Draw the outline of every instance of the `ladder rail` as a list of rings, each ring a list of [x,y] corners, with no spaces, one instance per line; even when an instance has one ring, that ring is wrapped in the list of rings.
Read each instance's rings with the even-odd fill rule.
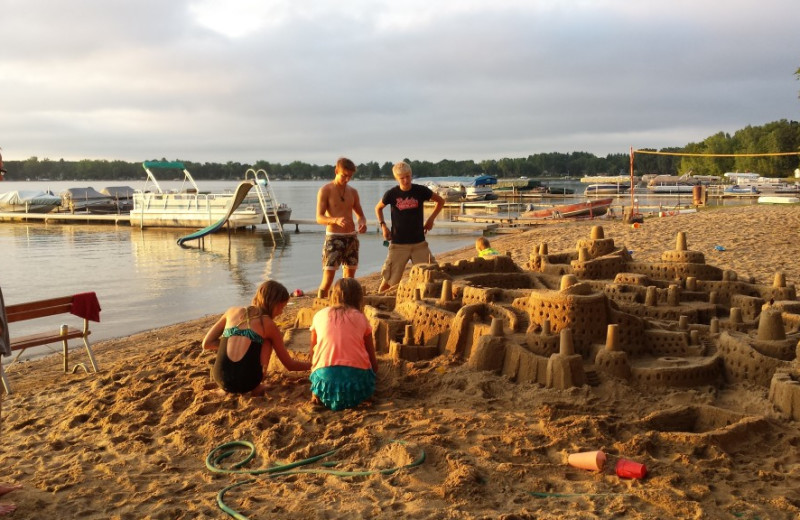
[[[271,216],[277,225],[277,231],[281,239],[285,239],[283,227],[278,216],[278,204],[267,173],[264,169],[255,170],[251,168],[245,172],[245,181],[252,173],[255,190],[259,200],[260,205],[264,214],[267,225],[272,238],[275,239],[270,219]],[[259,175],[263,175],[263,182],[259,181]]]

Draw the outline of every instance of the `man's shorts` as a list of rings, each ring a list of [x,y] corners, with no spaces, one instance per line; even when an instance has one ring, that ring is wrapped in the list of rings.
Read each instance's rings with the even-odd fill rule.
[[[323,270],[337,270],[340,265],[354,269],[358,267],[359,255],[359,241],[356,233],[350,234],[328,234],[323,245],[322,258],[322,262]]]
[[[388,285],[393,286],[398,284],[402,278],[403,273],[409,260],[414,264],[425,263],[435,263],[436,261],[430,250],[426,241],[414,244],[399,244],[391,243],[389,246],[389,251],[381,272],[382,278]]]

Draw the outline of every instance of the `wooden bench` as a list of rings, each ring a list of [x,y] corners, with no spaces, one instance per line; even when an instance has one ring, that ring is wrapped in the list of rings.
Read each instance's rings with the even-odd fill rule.
[[[10,346],[12,351],[19,351],[11,363],[16,362],[24,351],[29,348],[61,342],[63,346],[63,365],[65,374],[69,371],[69,361],[68,340],[82,338],[93,370],[97,373],[98,369],[88,338],[91,333],[88,320],[99,321],[100,308],[95,293],[83,293],[81,294],[54,298],[5,306],[8,323],[12,323],[65,314],[72,314],[83,318],[83,328],[79,329],[66,325],[62,325],[54,330],[16,337],[11,337]],[[11,394],[10,386],[2,365],[2,360],[0,356],[0,376],[4,388],[7,394]],[[76,368],[81,367],[88,372],[83,364],[73,367],[73,373]]]

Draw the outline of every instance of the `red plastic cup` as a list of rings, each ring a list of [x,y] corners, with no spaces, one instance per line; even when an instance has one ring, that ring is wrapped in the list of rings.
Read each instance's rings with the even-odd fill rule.
[[[622,478],[640,479],[646,477],[647,471],[645,465],[626,459],[618,459],[616,466],[616,475]]]

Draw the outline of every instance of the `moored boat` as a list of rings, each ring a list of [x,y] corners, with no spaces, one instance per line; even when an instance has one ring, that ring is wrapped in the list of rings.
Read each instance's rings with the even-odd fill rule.
[[[90,187],[86,188],[69,188],[61,193],[62,205],[62,210],[74,213],[111,214],[121,214],[130,212],[132,205],[130,199],[123,199],[99,192]]]
[[[17,190],[0,194],[0,212],[31,213],[48,213],[53,211],[60,206],[62,202],[60,197],[44,191],[30,190]]]
[[[800,198],[792,196],[779,196],[761,196],[757,199],[759,204],[793,204],[800,203]]]
[[[669,175],[658,175],[649,181],[647,188],[650,192],[658,194],[669,194],[692,193],[695,186],[702,185],[701,181],[687,174],[679,176]]]
[[[493,190],[493,186],[497,183],[497,178],[489,175],[482,175],[475,177],[436,177],[420,178],[416,181],[427,186],[441,195],[447,202],[449,198],[441,193],[445,193],[453,199],[448,202],[495,200],[497,197]],[[455,191],[459,193],[459,198],[455,199]]]
[[[596,217],[605,215],[613,202],[613,198],[606,198],[571,204],[559,205],[543,209],[527,211],[520,214],[520,219],[545,219],[566,218],[589,217]]]
[[[435,193],[442,197],[445,202],[458,202],[462,200],[462,191],[458,189],[448,186],[444,186],[438,185],[434,182],[430,182],[425,185]]]
[[[541,181],[527,178],[522,178],[518,179],[497,179],[497,182],[492,189],[496,192],[526,193],[535,194],[535,193],[544,194],[549,192],[547,187],[542,185]]]
[[[130,221],[132,225],[140,227],[182,227],[199,228],[208,226],[227,216],[234,201],[234,193],[202,193],[188,171],[181,162],[168,162],[148,161],[143,163],[147,178],[144,187],[134,193]],[[256,177],[251,181],[254,187],[230,214],[227,219],[228,225],[233,228],[253,226],[269,222],[287,222],[291,216],[291,208],[276,201],[269,185],[269,181],[264,171],[264,179]],[[184,176],[181,190],[167,192],[162,190],[152,170],[181,170]]]
[[[748,196],[754,196],[760,193],[760,192],[756,187],[752,186],[728,185],[723,190],[723,195]]]
[[[595,184],[591,184],[587,186],[584,192],[585,195],[598,195],[621,194],[627,193],[631,189],[629,185],[618,183],[597,183]]]

